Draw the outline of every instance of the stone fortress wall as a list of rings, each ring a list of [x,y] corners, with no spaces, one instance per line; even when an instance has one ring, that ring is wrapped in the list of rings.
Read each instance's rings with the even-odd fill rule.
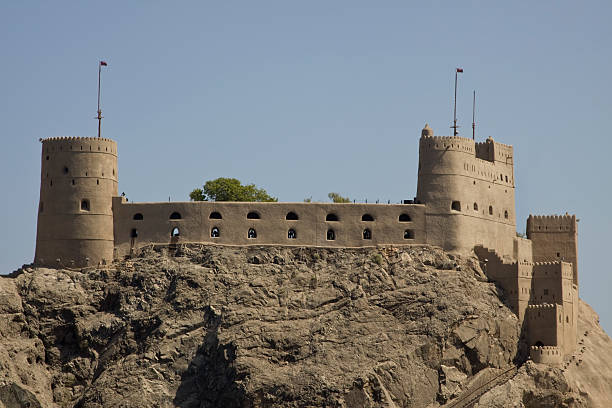
[[[117,165],[117,143],[109,139],[97,138],[63,137],[42,140],[41,174],[40,196],[37,229],[37,241],[35,257],[35,263],[58,266],[72,266],[95,265],[112,261],[114,244],[112,198],[117,195],[118,172]]]
[[[480,143],[461,137],[438,137],[427,124],[420,137],[417,194],[408,204],[188,202],[132,203],[117,194],[117,146],[113,140],[98,138],[52,138],[42,140],[41,186],[35,263],[42,265],[79,267],[102,264],[130,255],[135,249],[154,244],[201,243],[205,244],[349,247],[425,244],[439,246],[448,251],[464,254],[477,253],[486,275],[503,289],[508,306],[516,313],[524,328],[524,338],[530,346],[533,360],[557,362],[557,350],[564,355],[572,353],[576,346],[578,291],[577,250],[577,221],[575,216],[528,216],[526,239],[516,235],[514,160],[513,148],[490,139]]]

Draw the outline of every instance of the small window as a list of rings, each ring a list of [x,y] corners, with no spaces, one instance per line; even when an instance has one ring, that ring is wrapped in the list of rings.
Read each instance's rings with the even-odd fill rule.
[[[69,172],[69,171],[68,167],[64,166],[66,167],[63,167],[63,172],[64,174],[68,174]]]
[[[556,255],[558,258],[561,256],[560,252],[557,252]]]
[[[249,212],[247,215],[247,219],[260,219],[260,215],[256,212]]]
[[[89,200],[83,199],[81,202],[81,210],[84,211],[90,211],[90,205]]]
[[[367,240],[371,240],[372,238],[372,234],[370,229],[364,229],[363,232],[363,239]]]
[[[404,213],[399,216],[399,222],[410,222],[411,220],[411,218],[409,214],[406,214]]]
[[[72,179],[72,185],[75,185],[75,181],[76,180]]]
[[[566,323],[569,323],[569,316],[566,316]]]
[[[97,181],[97,185],[99,185],[99,178]]]
[[[489,206],[489,215],[493,215],[493,207],[491,206]]]
[[[288,239],[296,239],[297,237],[296,231],[293,229],[289,229],[288,232]]]
[[[131,235],[130,233],[131,238],[135,238],[138,237],[138,230],[134,228],[131,231]]]
[[[222,215],[218,212],[214,211],[216,212],[212,212],[209,216],[209,219],[222,219]]]
[[[369,222],[374,221],[374,219],[372,215],[368,214],[364,214],[361,219],[362,221],[366,221]]]
[[[415,236],[414,231],[409,229],[404,231],[404,239],[414,239]]]
[[[288,212],[286,216],[286,220],[297,220],[299,219],[297,214],[294,212]]]
[[[178,237],[180,235],[180,231],[178,227],[174,227],[171,232],[171,237]]]
[[[478,211],[478,204],[476,203],[474,203],[473,206],[474,211]]]
[[[544,289],[543,292],[544,295],[548,295],[549,294],[549,290],[548,289]]]
[[[451,209],[455,211],[461,211],[461,205],[459,201],[453,201],[451,205]]]
[[[46,158],[46,160],[49,160],[50,157],[47,155]]]
[[[212,238],[216,238],[220,237],[220,231],[218,227],[213,227],[211,230],[211,236]]]
[[[505,181],[508,182],[508,178],[509,177],[505,176]]]
[[[335,240],[335,233],[333,229],[329,229],[327,232],[326,237],[326,239],[330,241]]]
[[[39,204],[39,212],[42,213],[44,208],[44,206],[42,200]]]
[[[255,230],[256,229],[250,228],[248,231],[247,237],[250,239],[254,239],[257,238],[257,234]]]
[[[182,219],[181,214],[177,212],[173,212],[170,216],[169,218],[172,219]]]
[[[143,214],[141,213],[136,213],[135,215],[134,213],[133,220],[143,220]]]
[[[326,221],[339,221],[339,219],[337,215],[332,213],[326,215]]]
[[[504,218],[507,219],[509,218],[509,214],[507,210],[505,210],[504,214]]]

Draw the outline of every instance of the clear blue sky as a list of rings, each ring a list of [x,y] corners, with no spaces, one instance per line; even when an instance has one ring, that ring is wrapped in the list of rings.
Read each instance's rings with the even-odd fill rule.
[[[0,98],[2,222],[0,269],[5,274],[33,260],[40,170],[40,136],[95,136],[97,61],[102,58],[110,64],[103,74],[103,134],[119,143],[119,189],[135,201],[188,200],[188,193],[206,180],[222,176],[233,177],[262,186],[282,201],[324,200],[331,190],[358,199],[398,201],[416,195],[417,141],[425,121],[440,135],[450,134],[454,67],[464,67],[459,86],[458,114],[464,136],[470,133],[472,89],[477,91],[477,139],[489,137],[515,146],[519,231],[524,231],[526,217],[531,214],[576,213],[580,219],[580,295],[599,312],[605,329],[612,332],[612,276],[608,254],[611,230],[611,184],[612,4],[608,1],[426,2],[352,1],[100,2],[1,2],[0,7],[1,79]]]

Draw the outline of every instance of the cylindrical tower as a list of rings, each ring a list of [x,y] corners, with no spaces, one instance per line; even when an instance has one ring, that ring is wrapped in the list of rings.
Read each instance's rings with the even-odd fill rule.
[[[79,137],[63,137],[42,139],[41,182],[35,260],[35,264],[59,267],[79,267],[109,263],[113,258],[114,237],[113,228],[112,196],[117,196],[117,146],[115,141],[103,138]]]

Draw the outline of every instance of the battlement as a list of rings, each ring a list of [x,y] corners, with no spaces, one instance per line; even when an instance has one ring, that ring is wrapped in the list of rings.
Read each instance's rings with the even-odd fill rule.
[[[537,363],[546,364],[556,366],[561,365],[563,358],[563,354],[560,347],[554,346],[532,346],[530,349],[530,356],[531,360]]]
[[[117,145],[115,141],[107,138],[87,137],[49,137],[51,138],[39,139],[43,146],[42,154],[62,152],[87,152],[111,154],[115,156],[117,155]]]
[[[527,221],[527,232],[565,232],[569,231],[574,232],[576,229],[576,216],[567,214],[563,215],[534,216],[530,214]]]
[[[54,137],[42,138],[38,140],[42,143],[60,141],[80,141],[84,140],[95,141],[104,141],[116,143],[114,140],[107,138],[90,137],[70,136],[61,136],[59,137]]]

